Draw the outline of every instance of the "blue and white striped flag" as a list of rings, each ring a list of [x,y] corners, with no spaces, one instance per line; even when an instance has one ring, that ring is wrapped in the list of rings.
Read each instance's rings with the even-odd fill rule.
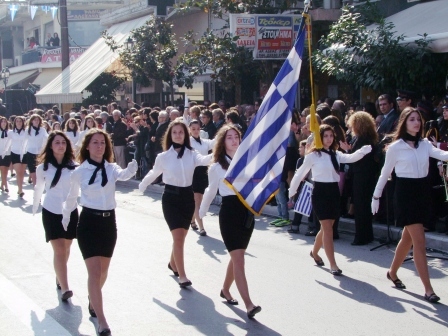
[[[270,87],[253,121],[250,125],[241,144],[233,158],[224,180],[236,193],[239,198],[252,213],[259,215],[263,207],[275,194],[278,190],[284,163],[292,116],[292,111],[297,92],[298,80],[302,62],[302,57],[306,35],[306,31],[304,23],[306,19],[302,18],[298,36],[293,48],[286,59],[274,81]]]
[[[303,185],[297,200],[294,207],[294,211],[301,214],[309,217],[311,213],[312,208],[312,204],[311,199],[313,188],[313,184],[307,181],[305,181]]]

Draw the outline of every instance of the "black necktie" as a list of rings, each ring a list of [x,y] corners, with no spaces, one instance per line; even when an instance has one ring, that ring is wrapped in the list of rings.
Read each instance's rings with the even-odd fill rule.
[[[62,169],[65,168],[71,170],[75,169],[75,165],[73,163],[67,164],[61,163],[63,164],[58,164],[58,163],[55,158],[52,158],[50,161],[51,164],[56,168],[56,172],[50,186],[50,189],[56,186],[59,181],[60,178],[62,173]]]
[[[1,130],[1,137],[2,139],[7,137],[7,129],[4,129],[4,130],[0,128]]]
[[[32,127],[35,131],[35,135],[36,137],[39,133],[40,128],[38,127],[36,127],[32,126]]]
[[[331,161],[336,172],[339,173],[339,164],[336,157],[336,153],[332,150],[321,149],[321,151],[331,156]]]
[[[200,144],[201,144],[201,140],[200,137],[196,138],[197,137],[193,137],[194,140]]]
[[[183,143],[182,145],[177,143],[174,143],[173,141],[173,145],[174,149],[176,149],[181,148],[181,149],[178,154],[177,158],[182,158],[183,154],[184,154],[185,148],[186,147]]]
[[[103,159],[101,163],[99,163],[88,158],[87,160],[89,164],[90,164],[96,167],[96,168],[90,179],[88,184],[90,185],[94,183],[96,176],[99,170],[101,169],[102,176],[102,180],[101,185],[103,187],[107,184],[108,180],[106,171],[105,166],[105,160]]]

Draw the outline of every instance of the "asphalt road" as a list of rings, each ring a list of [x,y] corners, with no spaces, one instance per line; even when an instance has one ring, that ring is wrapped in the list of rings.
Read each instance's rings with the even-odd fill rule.
[[[208,215],[205,220],[208,237],[201,237],[194,231],[189,232],[185,246],[187,275],[194,282],[190,290],[180,289],[175,278],[167,268],[171,246],[171,236],[162,215],[159,192],[154,187],[143,195],[133,188],[133,184],[126,183],[119,186],[117,192],[118,241],[106,284],[103,291],[105,310],[113,335],[355,335],[447,335],[448,319],[448,288],[447,284],[448,262],[437,259],[430,259],[430,272],[435,290],[442,299],[440,304],[431,304],[422,299],[423,289],[412,262],[406,262],[398,274],[407,287],[404,291],[396,290],[386,278],[387,269],[393,256],[393,250],[385,247],[373,252],[368,251],[371,246],[354,247],[350,245],[352,237],[343,235],[335,244],[337,261],[345,275],[341,277],[332,277],[326,267],[317,267],[309,256],[313,237],[287,234],[286,229],[269,226],[269,218],[257,218],[256,227],[246,255],[246,272],[253,301],[264,310],[253,320],[248,320],[242,302],[237,306],[228,306],[219,295],[229,256],[220,238],[216,205],[209,209],[216,215]],[[55,287],[51,245],[46,244],[40,214],[31,216],[32,191],[30,186],[26,187],[24,200],[17,199],[13,184],[8,195],[0,195],[0,335],[95,335],[96,321],[89,316],[87,309],[86,269],[76,242],[72,245],[72,254],[69,261],[69,277],[74,296],[68,303],[62,303]],[[235,298],[241,300],[235,286],[231,290]],[[321,256],[326,260],[323,250]]]

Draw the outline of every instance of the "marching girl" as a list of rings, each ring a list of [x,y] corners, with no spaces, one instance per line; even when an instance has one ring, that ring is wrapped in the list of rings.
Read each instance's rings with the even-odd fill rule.
[[[234,281],[246,307],[248,317],[252,318],[261,311],[261,307],[254,304],[251,299],[245,273],[244,263],[244,255],[249,243],[254,227],[254,221],[253,216],[236,195],[234,191],[227,186],[223,181],[228,168],[232,159],[238,148],[241,141],[241,133],[234,125],[223,125],[215,136],[216,142],[213,152],[213,163],[209,169],[209,185],[205,192],[199,213],[200,217],[204,217],[211,203],[218,191],[222,198],[222,203],[219,215],[219,224],[222,237],[225,245],[230,255],[230,259],[220,296],[226,300],[228,304],[237,305],[238,301],[234,300],[230,292],[230,288]]]
[[[372,198],[372,213],[375,214],[378,210],[380,196],[389,176],[394,168],[397,178],[394,197],[395,201],[396,226],[404,227],[401,238],[396,249],[394,258],[387,274],[387,278],[393,282],[396,288],[402,289],[407,288],[397,276],[397,272],[412,246],[414,262],[425,291],[424,298],[430,302],[437,302],[441,299],[435,294],[430,281],[427,263],[424,229],[424,225],[429,221],[430,195],[430,185],[427,177],[430,157],[445,161],[448,161],[448,152],[436,148],[426,139],[422,139],[423,131],[422,118],[420,112],[416,109],[408,107],[401,112],[396,131],[393,136],[393,141],[386,151],[385,163],[383,167]]]
[[[7,181],[8,170],[11,164],[11,137],[8,137],[9,125],[8,120],[4,117],[0,117],[0,162],[1,184],[1,192],[9,192]]]
[[[17,193],[22,199],[24,195],[23,188],[23,181],[27,164],[26,157],[26,150],[28,137],[27,137],[25,129],[25,118],[22,116],[17,116],[14,120],[14,125],[12,130],[8,131],[8,135],[11,139],[11,161],[14,169],[16,173],[16,178],[18,189]]]
[[[84,122],[84,129],[80,132],[78,140],[75,146],[77,149],[81,148],[83,141],[84,138],[88,132],[90,130],[94,128],[98,128],[97,122],[95,120],[92,115],[89,115],[85,117]]]
[[[164,136],[162,144],[164,151],[157,156],[152,170],[147,174],[139,185],[139,189],[142,193],[161,173],[165,188],[162,198],[162,208],[164,216],[172,235],[173,241],[172,253],[168,267],[177,276],[179,276],[179,287],[185,288],[193,284],[187,277],[184,265],[184,243],[195,209],[194,195],[192,186],[194,170],[197,166],[208,165],[211,159],[211,155],[204,156],[193,149],[191,145],[187,127],[182,120],[176,120],[171,122]]]
[[[324,262],[318,255],[319,250],[323,246],[328,259],[330,263],[330,273],[337,276],[342,274],[342,270],[337,266],[334,255],[333,234],[333,224],[335,219],[339,218],[340,204],[340,193],[338,185],[340,179],[339,170],[340,163],[352,163],[361,159],[373,149],[370,145],[365,145],[352,154],[347,154],[337,151],[338,146],[334,130],[330,125],[320,125],[319,132],[323,146],[322,150],[315,148],[313,144],[302,165],[295,173],[290,185],[289,192],[289,197],[294,196],[300,183],[311,169],[314,186],[312,197],[312,207],[321,225],[321,228],[316,237],[313,249],[310,253],[310,255],[318,266],[324,266]]]
[[[80,135],[80,133],[78,123],[75,118],[69,118],[65,124],[65,128],[64,131],[66,135],[69,139],[73,148],[75,148],[75,146],[78,142]]]
[[[196,222],[199,226],[199,233],[202,236],[206,236],[206,232],[203,225],[203,220],[199,216],[199,208],[202,201],[204,192],[208,185],[207,166],[199,166],[195,168],[193,178],[193,184],[192,184],[194,195],[195,204],[195,208],[194,215],[191,221],[191,226],[194,231],[198,229]],[[190,138],[190,142],[192,147],[202,155],[207,155],[209,151],[211,151],[216,141],[207,139],[200,138],[201,126],[199,120],[193,119],[189,124]]]
[[[34,190],[33,215],[36,214],[42,195],[45,189],[45,195],[42,205],[42,220],[45,232],[46,242],[50,241],[54,252],[53,262],[57,281],[57,286],[62,292],[61,300],[66,301],[74,294],[68,287],[67,266],[72,241],[76,236],[76,228],[78,221],[78,212],[75,208],[70,215],[70,220],[66,231],[62,224],[62,205],[66,198],[70,187],[70,177],[75,168],[73,149],[69,140],[65,134],[59,131],[54,131],[49,134],[47,142],[42,152],[38,157],[37,161],[38,165],[36,169],[36,184]]]
[[[36,183],[36,160],[37,156],[41,151],[45,145],[46,140],[48,136],[47,132],[42,126],[42,118],[37,114],[33,114],[29,121],[28,128],[26,133],[28,138],[27,143],[27,164],[30,175],[30,178],[34,186]]]
[[[79,165],[71,175],[71,187],[66,201],[63,205],[63,218],[62,223],[66,229],[71,213],[76,207],[79,190],[81,189],[80,204],[83,208],[80,214],[77,229],[77,238],[80,249],[87,268],[88,276],[89,310],[90,316],[98,318],[98,334],[104,336],[111,334],[103,309],[102,288],[107,278],[108,270],[114,250],[117,238],[117,230],[115,214],[116,203],[115,198],[115,188],[117,180],[124,181],[134,176],[138,168],[137,162],[133,159],[124,170],[113,162],[113,151],[111,141],[107,133],[99,129],[92,129],[86,134],[78,156]]]

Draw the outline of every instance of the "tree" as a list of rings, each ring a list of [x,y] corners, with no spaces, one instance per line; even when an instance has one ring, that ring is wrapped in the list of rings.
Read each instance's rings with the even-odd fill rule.
[[[223,13],[278,14],[289,8],[298,1],[278,0],[274,2],[270,0],[248,0],[243,3],[230,0],[189,0],[178,5],[178,11],[183,12],[189,12],[194,8],[198,8],[207,13],[209,20],[208,30],[198,39],[195,33],[190,31],[184,38],[185,44],[193,46],[194,50],[182,55],[179,60],[183,72],[197,76],[211,71],[211,80],[219,83],[224,90],[229,91],[234,88],[236,103],[241,103],[243,83],[248,80],[257,82],[261,80],[271,81],[273,77],[271,64],[279,61],[254,61],[251,51],[243,47],[237,47],[236,43],[237,37],[231,37],[228,33],[221,37],[214,34],[211,28],[211,17],[223,18]],[[246,95],[251,97],[251,92]]]
[[[133,48],[128,50],[122,45],[118,45],[116,41],[105,30],[102,35],[106,42],[113,51],[118,51],[122,64],[131,70],[134,80],[147,87],[151,83],[151,79],[161,80],[169,84],[171,92],[171,102],[174,102],[174,84],[181,86],[185,85],[187,88],[191,88],[194,78],[180,70],[178,64],[173,64],[173,58],[177,55],[178,49],[178,44],[172,31],[172,24],[166,21],[162,18],[157,17],[151,19],[143,26],[132,31],[130,36],[133,41]]]
[[[109,73],[105,72],[100,74],[97,78],[86,87],[86,90],[92,93],[88,98],[84,99],[82,105],[86,106],[94,104],[105,105],[109,104],[111,102],[115,101],[115,97],[114,93],[119,87],[126,79],[122,77],[118,77],[113,73]]]
[[[405,37],[403,35],[397,36],[394,30],[394,24],[386,21],[380,14],[375,4],[367,2],[364,6],[354,7],[344,7],[340,19],[332,25],[329,35],[320,39],[320,48],[314,52],[313,59],[317,69],[340,80],[352,83],[359,87],[370,88],[378,92],[391,93],[400,88],[413,90],[422,93],[432,90],[432,94],[438,94],[445,84],[443,80],[436,82],[433,77],[442,74],[442,79],[447,72],[447,56],[432,54],[428,48],[430,43],[425,34],[412,45],[402,43]],[[440,62],[444,57],[444,70],[440,71]]]

